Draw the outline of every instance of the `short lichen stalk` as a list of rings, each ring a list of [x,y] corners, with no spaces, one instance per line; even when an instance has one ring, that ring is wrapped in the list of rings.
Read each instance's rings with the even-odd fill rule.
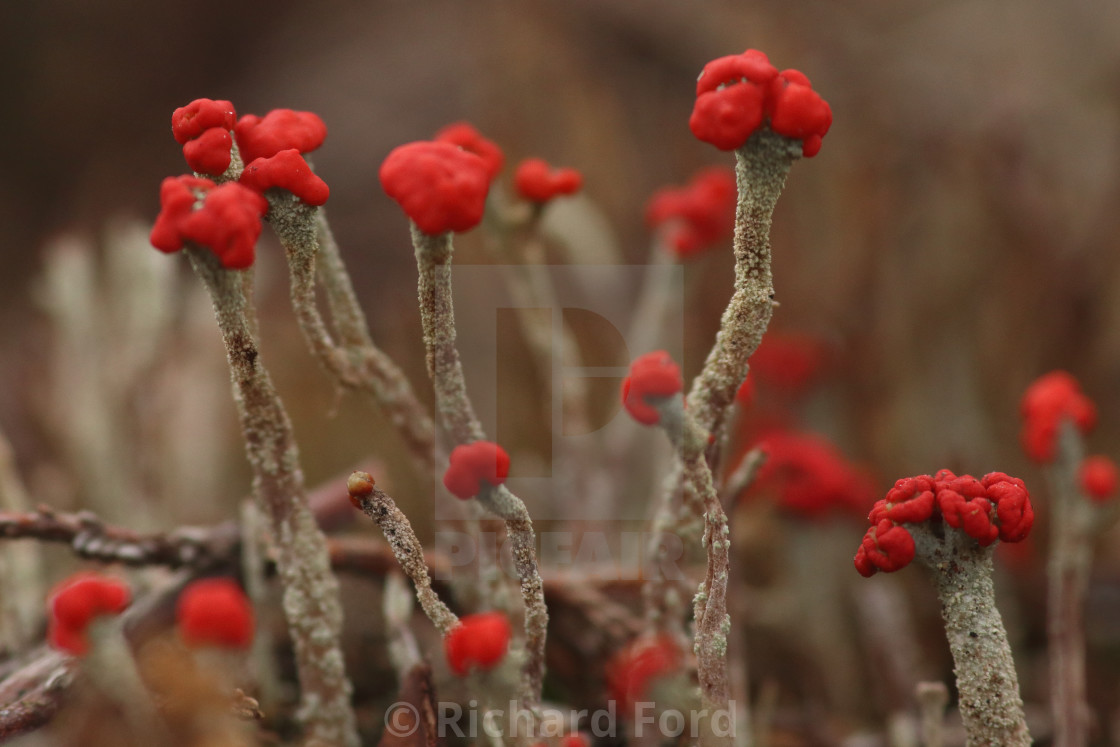
[[[1030,745],[1031,741],[1025,720],[1016,671],[1006,633],[995,602],[992,574],[992,548],[980,546],[963,532],[945,527],[937,534],[931,526],[910,523],[909,529],[914,539],[917,557],[932,571],[937,588],[950,649],[954,661],[959,697],[958,704],[968,736],[967,743],[970,747]]]
[[[446,635],[460,620],[439,597],[431,587],[431,580],[424,556],[423,546],[416,536],[408,519],[389,495],[375,485],[373,479],[368,473],[354,472],[348,480],[348,491],[352,501],[377,524],[382,531],[400,566],[415,586],[417,598],[423,610],[442,635]]]
[[[418,291],[428,370],[433,383],[440,422],[453,443],[461,445],[484,440],[485,434],[469,400],[456,340],[451,282],[452,234],[428,235],[412,224],[412,234],[419,274]],[[548,616],[537,559],[535,533],[526,507],[520,499],[503,486],[483,489],[477,496],[480,505],[504,521],[513,547],[514,566],[519,576],[524,607],[527,657],[522,672],[522,701],[527,708],[534,708],[540,703]]]
[[[734,238],[735,276],[733,295],[723,315],[715,343],[700,373],[693,382],[688,398],[688,408],[702,429],[717,435],[716,444],[735,394],[748,373],[748,360],[760,343],[773,312],[774,291],[771,270],[770,228],[773,212],[792,164],[800,157],[801,143],[761,129],[736,151],[736,174],[738,197]]]
[[[254,476],[254,496],[269,525],[275,547],[277,568],[284,591],[284,609],[294,646],[301,693],[300,718],[305,725],[308,739],[326,744],[355,745],[359,743],[350,699],[351,686],[346,674],[340,644],[342,613],[337,580],[331,572],[325,539],[308,508],[299,457],[288,416],[260,360],[254,333],[257,324],[246,294],[251,287],[251,272],[223,270],[212,251],[193,247],[188,251],[193,267],[210,292],[227,353],[247,454]]]
[[[434,425],[402,372],[390,358],[372,342],[365,319],[321,208],[304,204],[285,191],[270,190],[267,194],[271,208],[266,216],[283,245],[288,259],[293,307],[303,334],[314,355],[340,387],[362,393],[384,412],[404,440],[418,469],[428,475],[434,470]],[[315,285],[317,264],[321,270],[327,300],[339,341],[334,340],[317,306]]]
[[[1083,622],[1083,611],[1089,580],[1098,510],[1081,495],[1077,483],[1077,471],[1085,456],[1085,446],[1081,434],[1067,421],[1059,430],[1057,459],[1048,469],[1051,501],[1049,514],[1052,528],[1050,551],[1047,570],[1049,588],[1047,630],[1049,649],[1052,712],[1054,719],[1054,744],[1058,747],[1081,747],[1088,743],[1089,716],[1086,692],[1085,644]]]

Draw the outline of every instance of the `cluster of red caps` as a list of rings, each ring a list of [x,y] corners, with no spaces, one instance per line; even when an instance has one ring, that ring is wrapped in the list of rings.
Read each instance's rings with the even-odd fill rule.
[[[177,606],[176,620],[181,637],[187,645],[194,647],[208,646],[225,649],[246,649],[253,639],[254,619],[251,606],[241,587],[231,580],[222,578],[211,578],[192,582],[181,593]],[[52,647],[80,657],[88,652],[90,645],[88,634],[90,624],[99,617],[118,615],[128,607],[132,599],[128,585],[120,579],[93,573],[78,573],[65,580],[52,592],[48,603],[49,619],[48,639]]]
[[[443,128],[432,141],[417,141],[397,147],[382,162],[380,178],[384,191],[394,199],[422,232],[430,235],[471,230],[481,222],[491,184],[501,171],[505,158],[500,148],[467,123],[459,122]],[[543,203],[561,195],[571,195],[582,187],[582,176],[573,169],[554,169],[543,159],[524,160],[515,170],[514,185],[519,195],[528,202]]]
[[[666,351],[660,350],[648,353],[638,357],[631,364],[629,375],[623,379],[621,387],[621,397],[623,405],[633,418],[644,425],[655,425],[661,420],[656,405],[649,400],[664,400],[681,392],[683,388],[683,381],[680,368]]]
[[[750,497],[772,496],[779,508],[807,519],[820,519],[833,512],[851,515],[863,512],[875,494],[875,482],[867,471],[851,463],[832,442],[816,434],[781,428],[764,433],[753,445],[766,455],[746,495]]]
[[[261,196],[269,189],[286,190],[308,205],[323,205],[330,194],[327,185],[313,172],[302,155],[319,147],[326,137],[326,127],[315,113],[277,109],[262,117],[247,115],[238,118],[231,102],[198,99],[172,113],[172,131],[176,141],[182,144],[185,158],[194,172],[221,177],[230,166],[232,142],[236,141],[246,165],[237,182],[218,184],[209,179],[195,176],[168,177],[161,186],[161,210],[150,237],[153,246],[165,252],[177,252],[187,242],[208,246],[227,269],[245,269],[253,264],[261,217],[268,211],[268,202]]]
[[[779,72],[762,52],[751,49],[741,54],[721,57],[706,64],[697,81],[696,99],[689,124],[695,137],[722,150],[733,150],[743,146],[753,133],[765,126],[777,134],[802,141],[802,155],[810,158],[819,152],[822,140],[832,124],[831,108],[812,87],[808,78],[797,70],[789,69]]]
[[[875,503],[869,515],[872,526],[867,531],[855,556],[855,566],[861,575],[868,577],[881,570],[887,572],[897,571],[910,563],[915,553],[915,543],[905,525],[941,521],[975,539],[980,546],[989,546],[998,539],[1007,542],[1018,542],[1026,538],[1033,524],[1034,514],[1029,494],[1022,480],[995,471],[980,479],[967,475],[958,476],[948,470],[942,470],[934,476],[922,475],[898,480],[884,498]]]
[[[737,190],[734,171],[726,167],[709,167],[694,174],[686,185],[678,187],[665,187],[654,193],[647,204],[645,217],[647,226],[652,230],[659,230],[666,245],[680,260],[689,259],[732,236],[734,226]]]
[[[459,676],[467,676],[473,668],[485,671],[493,669],[504,659],[512,634],[510,623],[504,615],[498,612],[483,612],[462,617],[457,625],[449,631],[444,640],[445,655],[452,672]]]
[[[1084,394],[1077,380],[1069,372],[1058,370],[1041,376],[1027,388],[1019,405],[1023,422],[1021,441],[1025,452],[1033,461],[1043,464],[1051,463],[1056,459],[1059,434],[1064,423],[1085,435],[1095,427],[1098,415],[1095,403]],[[1112,459],[1101,454],[1085,458],[1079,468],[1079,481],[1084,494],[1094,501],[1105,501],[1116,495],[1120,472]]]
[[[510,468],[510,457],[502,447],[494,442],[480,440],[454,447],[450,455],[449,465],[443,476],[443,485],[455,496],[463,500],[469,499],[479,494],[484,487],[484,483],[491,486],[497,486],[503,484],[508,476]]]

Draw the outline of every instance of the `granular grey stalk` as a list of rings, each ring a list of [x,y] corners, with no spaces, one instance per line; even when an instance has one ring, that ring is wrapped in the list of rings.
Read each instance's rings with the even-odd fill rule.
[[[224,270],[209,249],[188,247],[188,255],[195,270],[210,292],[227,354],[247,454],[254,476],[254,497],[267,520],[276,551],[276,563],[283,590],[283,606],[295,652],[301,695],[299,717],[306,727],[308,741],[355,747],[359,744],[354,713],[350,703],[351,685],[347,677],[340,644],[342,614],[338,583],[330,568],[326,540],[308,507],[299,456],[288,416],[260,360],[255,336],[256,320],[246,294],[252,283],[252,272]]]
[[[422,545],[416,536],[406,515],[401,512],[391,497],[375,485],[372,477],[366,472],[354,472],[348,480],[348,490],[351,498],[381,529],[400,566],[415,586],[417,598],[422,608],[442,635],[446,635],[458,622],[458,618],[438,596],[431,587],[431,580]]]
[[[382,410],[401,436],[419,471],[426,476],[434,471],[435,435],[431,419],[400,368],[372,342],[365,318],[321,208],[306,205],[287,192],[270,189],[267,194],[270,205],[267,217],[285,249],[289,267],[292,305],[306,341],[323,368],[332,376],[339,387],[361,393]],[[339,341],[333,339],[316,303],[315,283],[317,264],[321,272],[328,305]]]
[[[942,526],[942,536],[935,535],[931,527],[923,524],[906,524],[915,541],[916,555],[933,573],[938,592],[950,650],[954,661],[959,697],[958,704],[967,734],[967,746],[1027,747],[1031,742],[1025,719],[1016,672],[1007,636],[995,602],[992,574],[992,547],[984,548],[961,531]]]

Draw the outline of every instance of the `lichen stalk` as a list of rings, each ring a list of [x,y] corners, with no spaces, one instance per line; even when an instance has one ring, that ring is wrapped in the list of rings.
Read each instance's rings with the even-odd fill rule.
[[[424,557],[424,550],[407,517],[388,494],[376,486],[368,473],[356,472],[349,478],[348,487],[352,500],[356,501],[361,510],[375,522],[383,533],[401,568],[414,584],[417,598],[423,610],[442,635],[446,635],[458,622],[458,618],[439,597],[431,586],[431,578]]]
[[[706,576],[694,599],[694,650],[697,657],[697,669],[704,709],[730,713],[730,701],[727,659],[727,637],[730,630],[730,617],[727,610],[727,592],[730,569],[730,532],[726,516],[714,485],[711,470],[705,457],[708,435],[688,410],[683,407],[683,398],[676,396],[656,404],[661,417],[660,422],[676,449],[682,468],[682,481],[696,493],[703,511],[704,530],[702,542],[707,554]],[[705,745],[730,745],[732,738],[706,733],[700,741]]]
[[[267,520],[276,552],[276,565],[283,589],[283,606],[294,648],[301,694],[299,713],[308,741],[356,747],[359,743],[350,697],[352,688],[345,669],[340,640],[342,613],[338,583],[330,568],[326,540],[309,509],[298,452],[289,417],[260,359],[255,335],[256,321],[246,293],[252,281],[251,271],[232,271],[221,268],[215,255],[205,248],[188,248],[191,263],[211,295],[231,371],[235,400],[253,476],[254,498]]]
[[[958,704],[967,734],[967,747],[1026,747],[1031,741],[1024,714],[1015,667],[1005,629],[995,601],[992,573],[992,547],[984,548],[961,531],[943,526],[932,527],[924,524],[907,524],[916,544],[916,556],[932,571],[940,600],[947,638],[954,663],[959,697]]]
[[[418,292],[428,371],[435,391],[436,407],[442,427],[455,445],[486,439],[468,396],[461,361],[457,348],[451,282],[452,234],[426,235],[413,223],[411,229],[418,269]],[[521,700],[531,710],[540,704],[545,664],[544,658],[548,616],[536,553],[536,538],[528,511],[523,502],[503,485],[483,489],[477,497],[479,504],[504,521],[512,545],[514,564],[519,580],[525,612],[526,659],[522,669]]]
[[[687,407],[702,429],[717,436],[716,444],[735,394],[747,375],[749,357],[757,348],[772,316],[774,293],[771,265],[770,231],[773,212],[793,162],[800,157],[801,143],[761,129],[736,151],[736,176],[738,192],[734,237],[735,275],[733,295],[722,317],[716,340],[700,373],[694,380],[687,399]]]
[[[1052,529],[1050,553],[1047,566],[1048,584],[1047,634],[1050,666],[1051,704],[1054,721],[1054,747],[1081,747],[1088,743],[1089,711],[1086,694],[1085,644],[1083,622],[1083,609],[1088,588],[1097,513],[1078,488],[1077,471],[1085,456],[1085,445],[1077,429],[1068,420],[1059,428],[1058,457],[1047,471],[1052,503],[1049,513]]]
[[[306,205],[284,190],[268,190],[270,207],[267,217],[286,252],[289,267],[291,300],[301,330],[309,347],[321,365],[341,388],[358,392],[366,397],[383,412],[401,436],[418,470],[429,475],[434,470],[435,436],[431,419],[400,368],[372,342],[365,318],[321,208]],[[321,269],[326,298],[338,340],[333,338],[316,302],[316,266]]]
[[[482,506],[505,522],[511,546],[514,567],[520,580],[520,587],[525,608],[526,660],[522,669],[521,697],[525,705],[532,708],[540,704],[545,667],[545,653],[548,617],[544,596],[544,588],[537,561],[535,532],[527,508],[519,498],[503,486],[484,488],[477,498]]]

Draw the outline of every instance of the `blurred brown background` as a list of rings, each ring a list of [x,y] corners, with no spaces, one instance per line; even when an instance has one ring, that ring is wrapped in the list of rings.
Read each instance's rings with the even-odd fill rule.
[[[315,111],[329,124],[329,139],[313,160],[333,192],[327,209],[371,318],[374,335],[425,388],[407,225],[376,180],[378,165],[391,148],[464,118],[504,147],[510,163],[534,154],[584,171],[586,195],[610,222],[622,262],[645,262],[644,201],[661,184],[684,181],[698,166],[732,160],[693,139],[687,129],[695,76],[707,59],[753,47],[766,51],[777,66],[802,69],[832,105],[836,121],[818,157],[796,164],[774,221],[777,327],[820,335],[834,352],[834,374],[808,419],[838,439],[847,455],[872,463],[884,487],[896,477],[948,467],[978,474],[998,468],[1042,485],[1018,447],[1018,398],[1029,380],[1058,366],[1074,372],[1102,412],[1090,449],[1120,456],[1120,5],[1093,0],[768,2],[753,3],[598,0],[317,3],[196,1],[188,6],[120,0],[95,3],[43,0],[0,5],[0,258],[0,422],[39,496],[63,502],[81,480],[59,456],[66,398],[49,381],[52,322],[36,299],[47,245],[64,232],[94,238],[114,216],[155,217],[159,180],[185,169],[169,130],[170,111],[196,97],[232,99],[241,114],[285,107]],[[396,447],[381,437],[376,417],[343,406],[332,419],[322,415],[337,405],[294,331],[278,262],[262,258],[262,307],[268,356],[295,416],[312,484],[375,452],[392,463]],[[685,269],[696,291],[686,308],[686,375],[696,371],[707,351],[730,286],[730,258],[717,253]],[[229,425],[228,475],[245,475],[230,413],[216,394],[213,406]],[[193,521],[228,515],[218,502],[184,509]],[[1103,547],[1102,583],[1114,581],[1119,551]],[[246,482],[208,481],[222,499],[237,498]],[[198,349],[215,360],[218,393],[225,385],[215,338]],[[462,242],[463,261],[488,261],[470,236]],[[54,411],[54,425],[43,425],[43,409]]]

